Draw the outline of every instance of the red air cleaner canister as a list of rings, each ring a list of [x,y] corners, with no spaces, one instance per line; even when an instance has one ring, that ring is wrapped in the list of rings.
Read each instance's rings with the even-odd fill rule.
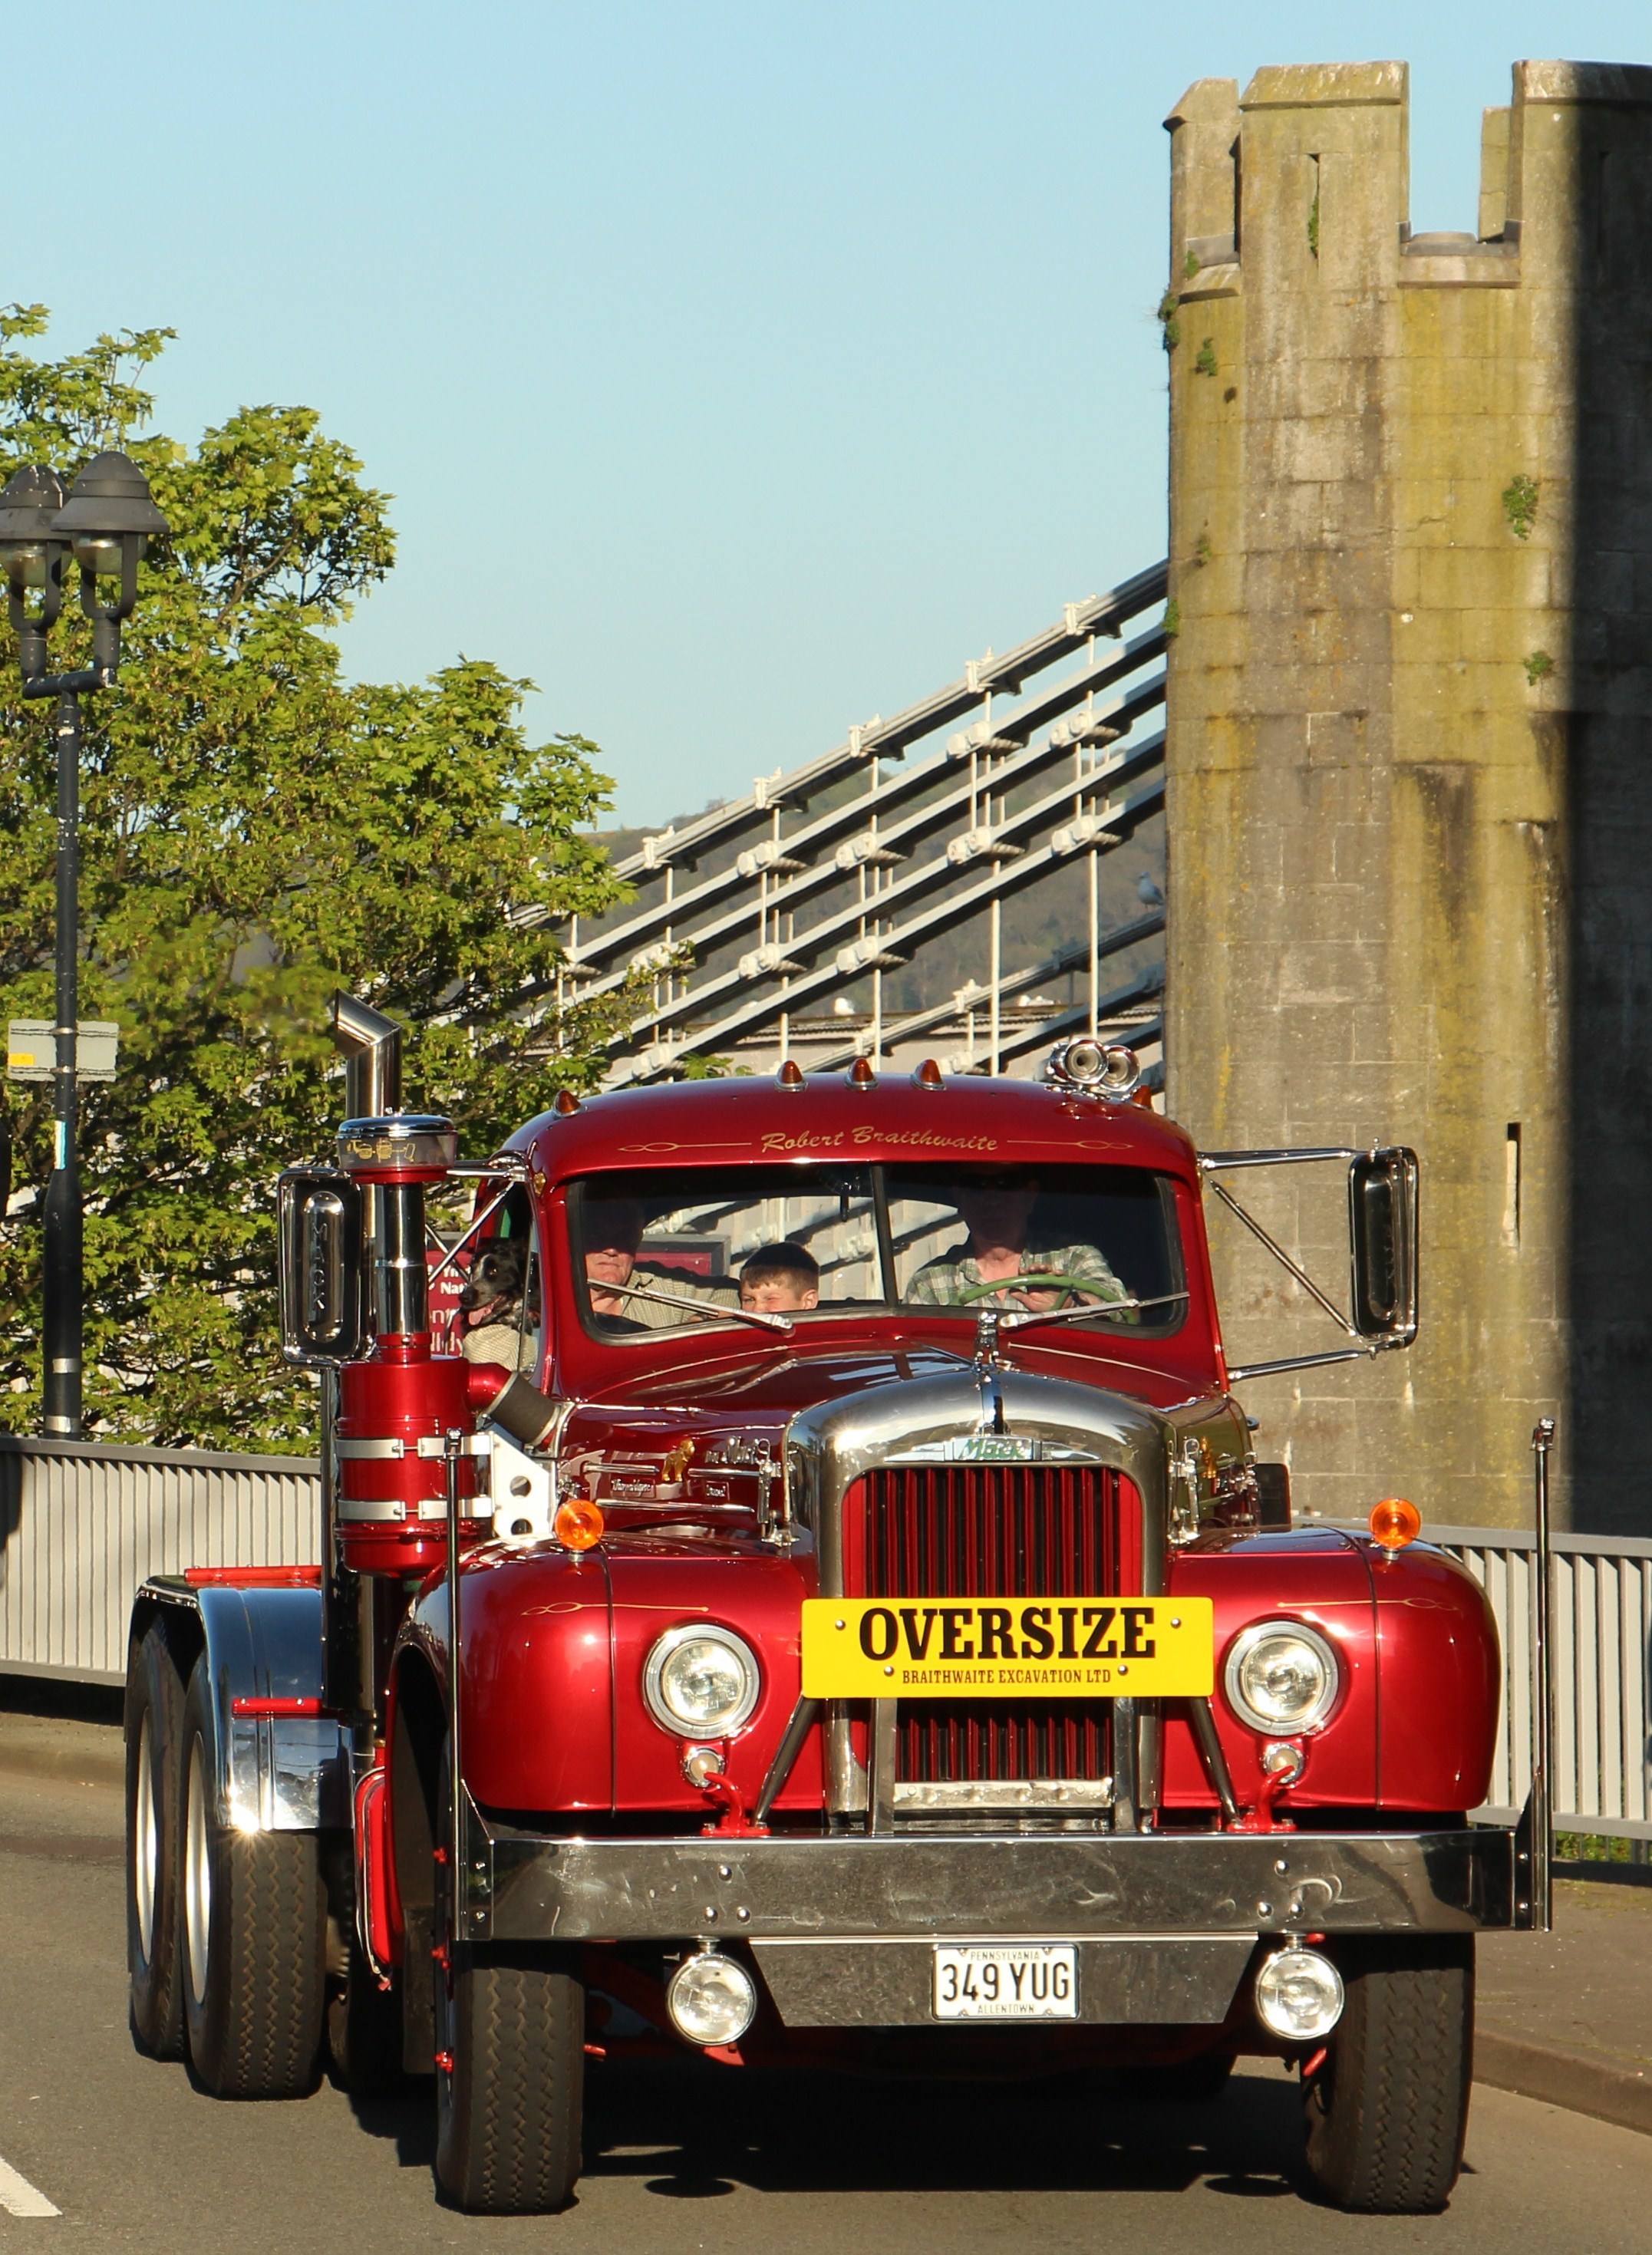
[[[443,1454],[444,1437],[454,1426],[470,1433],[474,1421],[467,1399],[467,1363],[460,1357],[432,1357],[428,1333],[380,1342],[375,1359],[342,1367],[336,1512],[344,1563],[358,1571],[402,1574],[429,1570],[445,1555],[446,1470]],[[466,1500],[477,1495],[475,1458],[465,1455],[458,1465],[460,1495]],[[486,1534],[486,1525],[467,1514],[460,1527],[466,1541]]]
[[[475,1424],[467,1389],[469,1366],[461,1356],[433,1356],[427,1316],[424,1188],[444,1177],[457,1142],[450,1121],[428,1115],[393,1114],[346,1123],[339,1140],[341,1163],[369,1192],[371,1353],[341,1369],[335,1512],[343,1563],[359,1572],[402,1575],[425,1572],[440,1562],[446,1548],[446,1435],[454,1428],[469,1436]],[[457,1465],[460,1497],[477,1496],[476,1460],[465,1454]],[[486,1535],[489,1507],[472,1507],[460,1526],[467,1541]]]

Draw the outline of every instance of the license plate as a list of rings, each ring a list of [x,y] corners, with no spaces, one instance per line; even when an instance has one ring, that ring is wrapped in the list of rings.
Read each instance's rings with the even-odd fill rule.
[[[1078,2012],[1076,1948],[1072,1945],[935,1946],[933,2011],[938,2020],[1076,2020]]]
[[[802,1607],[802,1689],[810,1697],[843,1698],[1207,1697],[1213,1686],[1213,1603],[1207,1598],[1093,1599],[1035,1596],[1003,1601],[806,1599]]]

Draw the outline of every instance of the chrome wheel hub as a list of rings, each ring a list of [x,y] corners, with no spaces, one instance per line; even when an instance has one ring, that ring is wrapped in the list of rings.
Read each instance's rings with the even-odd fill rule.
[[[139,1949],[146,1963],[153,1952],[155,1914],[159,1871],[159,1825],[156,1804],[151,1714],[145,1709],[141,1720],[137,1763],[133,1847],[133,1883]]]
[[[203,1748],[199,1736],[192,1740],[187,1776],[184,1867],[184,1900],[187,1970],[191,1994],[197,2008],[205,2003],[212,1903],[212,1884]]]

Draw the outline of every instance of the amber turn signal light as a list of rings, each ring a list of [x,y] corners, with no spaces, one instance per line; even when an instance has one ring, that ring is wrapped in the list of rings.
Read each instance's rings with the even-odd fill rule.
[[[1422,1530],[1422,1515],[1414,1504],[1403,1499],[1388,1498],[1373,1506],[1369,1517],[1369,1528],[1373,1539],[1387,1551],[1395,1552],[1407,1546],[1418,1537]]]
[[[558,1542],[569,1551],[581,1552],[592,1548],[601,1539],[605,1526],[604,1515],[598,1504],[586,1500],[567,1500],[559,1504],[553,1522],[553,1533]]]

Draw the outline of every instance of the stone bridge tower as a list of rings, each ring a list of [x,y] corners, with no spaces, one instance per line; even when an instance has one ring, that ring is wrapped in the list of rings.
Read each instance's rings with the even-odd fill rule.
[[[1261,1450],[1291,1460],[1300,1500],[1327,1516],[1355,1516],[1383,1493],[1409,1493],[1435,1521],[1516,1524],[1529,1516],[1529,1430],[1539,1414],[1560,1420],[1562,1515],[1596,1533],[1652,1533],[1652,68],[1537,61],[1515,67],[1512,106],[1485,114],[1478,232],[1415,236],[1409,229],[1407,70],[1399,63],[1262,69],[1249,84],[1201,81],[1172,114],[1171,284],[1162,311],[1170,361],[1172,645],[1166,747],[1171,863],[1167,1040],[1170,1106],[1205,1146],[1414,1142],[1424,1160],[1423,1334],[1412,1352],[1250,1382]],[[1253,1360],[1335,1344],[1328,1322],[1215,1217],[1234,1359]],[[1343,1240],[1334,1198],[1300,1169],[1241,1191],[1338,1283]]]

